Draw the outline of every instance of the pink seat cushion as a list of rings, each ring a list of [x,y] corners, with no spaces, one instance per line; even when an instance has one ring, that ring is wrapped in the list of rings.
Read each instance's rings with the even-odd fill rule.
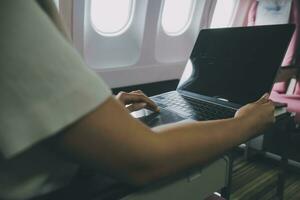
[[[277,82],[279,83],[275,83],[273,86],[272,91],[274,91],[280,94],[282,94],[286,93],[287,83],[285,82]]]
[[[295,120],[298,123],[300,123],[300,95],[286,95],[280,94],[275,91],[272,91],[270,98],[271,100],[276,102],[287,103],[288,105],[287,110],[290,112],[294,112],[296,113]]]

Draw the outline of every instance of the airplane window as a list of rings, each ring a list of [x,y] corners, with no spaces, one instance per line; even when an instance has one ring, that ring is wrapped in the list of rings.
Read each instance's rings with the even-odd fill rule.
[[[125,32],[130,25],[133,15],[135,0],[91,0],[91,18],[92,24],[94,28],[99,34],[107,36],[114,36],[119,35]]]
[[[162,26],[165,32],[169,35],[179,35],[183,33],[188,27],[189,26],[194,9],[196,0],[165,0],[164,2],[164,6],[162,16]]]
[[[216,5],[214,13],[211,24],[210,28],[216,28],[227,27],[231,23],[234,11],[237,4],[238,0],[218,0]]]

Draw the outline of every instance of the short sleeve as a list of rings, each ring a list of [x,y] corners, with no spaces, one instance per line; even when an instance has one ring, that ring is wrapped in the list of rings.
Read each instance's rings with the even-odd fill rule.
[[[55,134],[67,126],[73,123],[90,112],[106,100],[111,94],[110,90],[99,76],[90,71],[82,60],[80,56],[58,31],[46,15],[34,1],[5,1],[1,3],[0,12],[0,22],[1,26],[0,37],[0,125],[0,151],[6,158],[10,158],[20,153],[30,147],[34,144]]]

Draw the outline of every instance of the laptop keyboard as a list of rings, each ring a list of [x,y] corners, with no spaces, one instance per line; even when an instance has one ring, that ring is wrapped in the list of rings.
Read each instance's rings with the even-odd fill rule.
[[[156,102],[159,107],[166,108],[170,109],[184,116],[197,120],[208,120],[223,119],[233,117],[235,113],[235,110],[221,106],[211,103],[199,100],[195,100],[195,99],[180,95],[178,92],[174,91],[174,92],[167,93],[157,96],[152,97],[151,99]]]

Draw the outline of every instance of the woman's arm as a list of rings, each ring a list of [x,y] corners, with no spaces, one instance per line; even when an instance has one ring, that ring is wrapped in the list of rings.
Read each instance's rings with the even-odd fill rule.
[[[87,164],[93,167],[123,178],[125,181],[140,185],[159,178],[173,174],[181,170],[196,166],[205,164],[211,158],[245,141],[264,129],[269,125],[274,122],[274,106],[265,98],[244,107],[237,112],[236,117],[231,119],[183,124],[177,124],[152,130],[137,120],[131,117],[127,109],[112,97],[94,111],[83,118],[65,130],[61,135],[59,142],[59,146],[66,153],[82,163]]]

